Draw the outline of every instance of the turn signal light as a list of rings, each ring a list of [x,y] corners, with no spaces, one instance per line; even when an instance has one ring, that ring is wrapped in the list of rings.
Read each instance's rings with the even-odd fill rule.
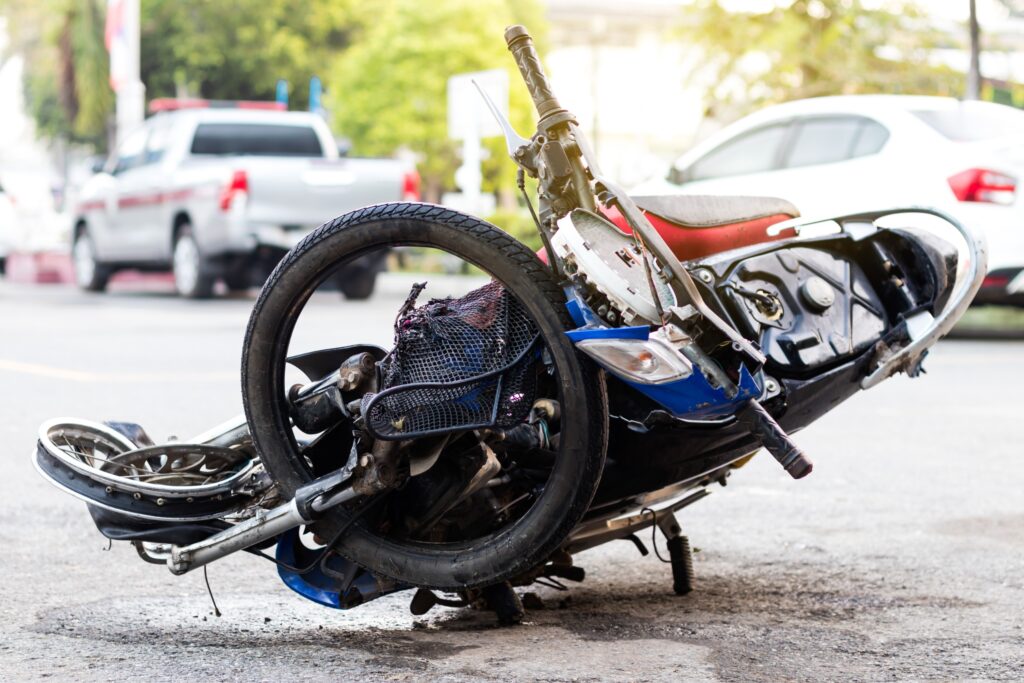
[[[653,339],[648,340],[626,339],[591,339],[577,342],[577,347],[615,374],[626,379],[643,384],[660,384],[686,378],[692,374],[692,368],[688,361],[677,351]]]

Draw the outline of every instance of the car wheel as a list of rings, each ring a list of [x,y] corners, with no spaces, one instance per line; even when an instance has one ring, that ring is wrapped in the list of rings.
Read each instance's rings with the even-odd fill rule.
[[[247,270],[230,273],[224,276],[224,282],[230,292],[241,292],[248,291],[252,286],[252,274]]]
[[[100,292],[105,290],[111,275],[110,269],[96,261],[95,248],[91,237],[84,229],[75,238],[72,249],[72,257],[74,276],[76,284],[79,288],[85,291]]]
[[[193,235],[191,225],[185,224],[180,227],[175,241],[172,260],[172,265],[175,287],[181,297],[197,299],[210,297],[213,293],[214,279]]]
[[[375,288],[376,273],[363,271],[350,274],[345,274],[337,280],[337,285],[347,300],[365,300],[370,298]]]

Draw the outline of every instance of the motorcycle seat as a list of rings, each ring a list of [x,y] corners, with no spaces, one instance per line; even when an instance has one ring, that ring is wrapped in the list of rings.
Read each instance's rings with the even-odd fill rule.
[[[672,195],[664,196],[639,196],[633,198],[638,207],[648,213],[681,227],[705,228],[729,225],[773,217],[783,217],[794,218],[800,215],[799,210],[791,203],[781,198],[752,196]]]
[[[798,209],[788,201],[772,197],[738,196],[675,195],[671,196],[641,196],[632,198],[680,261],[699,259],[717,253],[741,247],[783,239],[793,235],[786,230],[770,236],[767,230],[771,225],[800,216]],[[624,217],[613,207],[602,212],[608,219],[628,235],[631,231]]]

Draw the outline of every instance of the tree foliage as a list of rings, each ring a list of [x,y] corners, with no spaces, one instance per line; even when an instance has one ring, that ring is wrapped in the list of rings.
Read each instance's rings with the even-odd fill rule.
[[[447,80],[451,75],[487,69],[507,69],[510,79],[510,120],[523,132],[532,132],[531,102],[502,37],[506,25],[525,23],[542,46],[545,39],[541,8],[536,1],[508,0],[454,0],[426,3],[416,0],[393,0],[379,5],[377,15],[361,40],[343,55],[331,77],[332,95],[330,102],[338,131],[353,140],[356,153],[372,155],[389,154],[401,146],[415,153],[427,193],[435,199],[442,188],[453,187],[452,175],[458,164],[459,144],[447,137]],[[485,188],[512,187],[513,166],[508,160],[503,141],[498,139],[488,141],[489,159],[484,162]]]
[[[233,0],[227,3],[216,0],[142,0],[141,73],[149,98],[182,95],[220,99],[274,99],[277,80],[284,79],[290,82],[292,107],[305,107],[308,102],[308,85],[311,75],[323,77],[333,58],[351,43],[371,11],[368,5],[354,0]]]
[[[373,9],[368,4],[347,0],[141,0],[141,76],[149,98],[182,95],[220,99],[273,99],[278,79],[290,81],[293,106],[307,106],[309,77],[326,73],[333,58],[347,47]],[[104,146],[115,99],[109,85],[109,59],[104,42],[105,0],[0,0],[12,36],[12,48],[26,57],[25,85],[28,105],[43,135]]]
[[[7,26],[13,50],[21,53],[25,59],[25,86],[28,105],[41,134],[51,137],[65,137],[73,141],[102,145],[105,140],[108,117],[113,105],[113,94],[108,86],[109,60],[103,41],[105,3],[100,0],[51,0],[41,3],[24,0],[3,0],[0,6],[8,17]]]
[[[927,26],[914,2],[869,7],[861,0],[774,0],[767,12],[732,12],[719,0],[701,0],[686,10],[687,27],[682,30],[682,39],[702,47],[706,55],[699,75],[712,84],[708,98],[719,105],[736,107],[738,114],[773,102],[828,95],[874,93],[922,94],[959,96],[963,92],[964,76],[948,68],[928,65],[927,53],[941,38]]]

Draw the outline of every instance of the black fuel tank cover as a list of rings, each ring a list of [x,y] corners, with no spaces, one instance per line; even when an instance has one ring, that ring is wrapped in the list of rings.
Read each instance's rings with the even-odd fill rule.
[[[887,325],[883,304],[859,265],[843,255],[821,248],[793,247],[753,256],[739,262],[719,285],[718,290],[745,333],[759,340],[768,360],[769,368],[782,374],[807,372],[849,358],[867,349],[885,332]]]

